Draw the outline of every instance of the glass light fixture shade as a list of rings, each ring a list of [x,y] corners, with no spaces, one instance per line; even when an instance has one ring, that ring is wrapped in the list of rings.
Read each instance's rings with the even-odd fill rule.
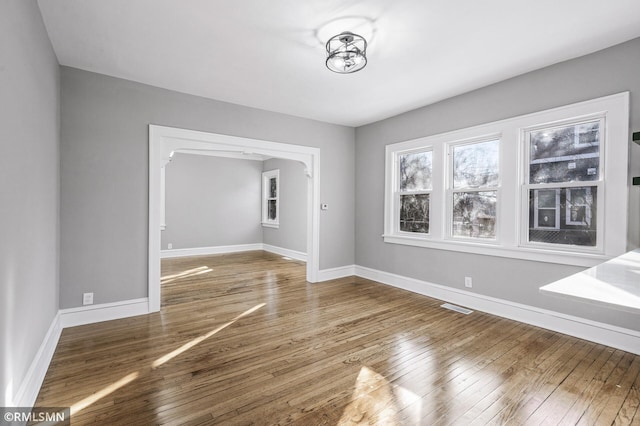
[[[366,66],[367,62],[366,54],[367,44],[366,40],[362,36],[349,32],[344,32],[329,39],[326,45],[327,54],[326,65],[328,69],[334,72],[343,74],[356,72],[362,69]]]

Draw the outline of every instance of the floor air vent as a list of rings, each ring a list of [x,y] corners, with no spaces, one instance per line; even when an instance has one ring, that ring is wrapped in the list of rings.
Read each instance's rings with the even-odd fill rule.
[[[447,303],[444,303],[441,307],[448,309],[467,315],[472,313],[474,311],[465,308]]]

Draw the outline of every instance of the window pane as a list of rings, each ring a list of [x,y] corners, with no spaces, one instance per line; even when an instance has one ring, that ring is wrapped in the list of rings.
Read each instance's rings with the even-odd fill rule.
[[[599,121],[530,132],[530,183],[570,182],[575,181],[591,181],[599,179],[600,132]]]
[[[428,190],[431,189],[432,155],[431,151],[404,154],[399,156],[400,174],[400,192]]]
[[[460,188],[474,188],[498,185],[498,175],[499,171],[498,164],[499,156],[498,158],[499,140],[456,146],[453,149],[453,187],[457,189]]]
[[[276,220],[277,216],[277,204],[276,200],[268,200],[268,219],[271,220]]]
[[[575,188],[567,189],[567,203],[566,208],[567,224],[576,225],[588,225],[591,220],[591,207],[593,203],[593,198],[591,194],[591,190],[590,186],[585,188]]]
[[[414,195],[400,195],[400,231],[406,232],[429,233],[429,194],[418,194]]]
[[[459,192],[453,194],[453,226],[452,233],[454,237],[487,238],[495,239],[496,209],[496,205],[497,191],[484,191],[482,192]]]
[[[552,190],[538,190],[538,208],[556,208],[556,189]]]
[[[551,228],[556,229],[556,217],[557,209],[547,209],[539,208],[537,212],[538,216],[538,223],[537,228]]]
[[[274,177],[273,177],[269,179],[269,198],[276,198],[277,196],[277,179]]]
[[[596,246],[596,205],[597,187],[562,188],[551,190],[530,190],[529,237],[529,241],[556,244],[584,246]],[[548,194],[555,193],[559,194],[553,197],[555,201],[552,207],[549,202],[543,202],[543,198],[551,198]]]

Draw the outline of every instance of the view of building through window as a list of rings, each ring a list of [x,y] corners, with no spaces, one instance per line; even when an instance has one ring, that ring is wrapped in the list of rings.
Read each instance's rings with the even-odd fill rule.
[[[529,230],[528,237],[530,242],[584,246],[596,246],[597,242],[596,216],[597,212],[597,186],[584,186],[584,182],[598,181],[600,177],[600,136],[601,120],[597,120],[584,123],[573,123],[559,127],[542,129],[528,132],[527,136],[529,155],[529,185],[535,185],[536,189],[529,189]]]
[[[589,266],[597,259],[618,255],[626,249],[628,174],[626,163],[629,153],[629,93],[617,94],[452,131],[389,144],[385,147],[384,241],[388,243],[552,262],[560,261],[582,266]]]

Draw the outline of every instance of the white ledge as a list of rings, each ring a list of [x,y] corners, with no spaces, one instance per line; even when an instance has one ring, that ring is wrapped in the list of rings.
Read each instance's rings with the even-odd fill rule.
[[[444,240],[428,239],[409,236],[389,235],[382,235],[384,243],[397,244],[428,248],[493,256],[541,262],[587,267],[592,267],[612,258],[599,253],[594,253],[574,251],[564,251],[557,249],[537,249],[532,247],[510,246],[500,245],[491,241],[472,242],[468,240]]]
[[[568,298],[620,310],[640,314],[640,248],[624,254],[599,265],[539,288],[542,293]]]

